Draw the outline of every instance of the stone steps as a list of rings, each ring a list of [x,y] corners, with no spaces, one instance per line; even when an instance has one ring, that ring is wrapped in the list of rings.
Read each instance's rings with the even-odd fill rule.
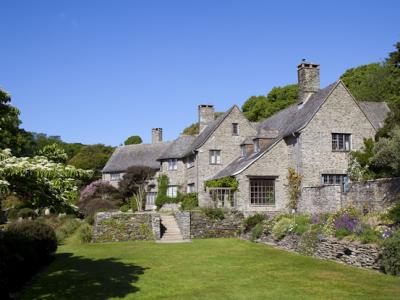
[[[183,237],[179,227],[173,215],[167,215],[163,214],[160,216],[161,224],[165,227],[165,231],[160,240],[156,242],[163,243],[179,243],[190,242],[190,240],[185,240]]]

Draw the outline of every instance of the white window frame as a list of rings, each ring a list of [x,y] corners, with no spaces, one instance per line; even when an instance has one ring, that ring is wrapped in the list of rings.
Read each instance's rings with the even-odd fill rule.
[[[332,133],[332,151],[337,152],[347,152],[351,151],[352,147],[352,143],[351,134],[345,133]]]
[[[187,185],[187,193],[194,193],[195,191],[195,184],[193,183],[191,183]]]
[[[276,180],[273,178],[250,178],[249,182],[250,204],[252,206],[262,206],[275,205],[275,197],[276,185],[275,187]]]
[[[110,181],[119,181],[121,178],[121,174],[119,173],[110,173]]]
[[[209,155],[209,163],[212,165],[220,165],[221,163],[221,150],[210,150]]]
[[[261,140],[257,139],[255,140],[254,141],[254,152],[257,153],[260,151],[260,141]]]
[[[168,186],[167,191],[167,196],[171,198],[175,198],[177,197],[178,187],[179,186]]]
[[[241,145],[241,157],[245,157],[246,155],[246,145]]]
[[[177,159],[169,159],[168,162],[168,169],[169,171],[173,171],[177,170]]]

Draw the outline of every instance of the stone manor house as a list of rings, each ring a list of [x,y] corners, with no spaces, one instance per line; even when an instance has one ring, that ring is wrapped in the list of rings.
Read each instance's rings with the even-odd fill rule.
[[[129,166],[144,165],[157,170],[156,177],[161,174],[166,174],[169,178],[168,196],[175,197],[179,191],[183,193],[198,192],[199,207],[212,206],[232,208],[246,213],[259,212],[275,212],[287,210],[289,198],[288,191],[288,168],[293,168],[303,176],[302,188],[330,185],[341,186],[344,191],[348,182],[347,172],[350,151],[362,148],[364,138],[373,137],[378,129],[382,126],[389,109],[385,102],[358,102],[340,80],[320,89],[320,69],[319,65],[303,61],[297,68],[299,89],[298,102],[258,123],[249,122],[236,105],[215,119],[213,105],[198,105],[199,125],[199,134],[195,136],[180,135],[175,141],[162,141],[162,128],[152,128],[152,144],[146,144],[122,146],[117,148],[103,169],[103,179],[116,186]],[[227,176],[235,177],[240,184],[235,192],[228,188],[205,188],[205,181]],[[148,185],[146,208],[152,209],[157,191],[157,181],[155,177]]]

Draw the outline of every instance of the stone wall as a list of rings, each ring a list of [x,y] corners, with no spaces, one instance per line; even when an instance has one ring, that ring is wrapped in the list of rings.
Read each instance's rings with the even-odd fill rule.
[[[338,262],[358,267],[379,270],[381,269],[381,254],[378,246],[371,244],[363,244],[335,239],[335,238],[325,238],[320,238],[320,239],[313,256],[318,258],[337,261]],[[271,236],[265,236],[257,241],[286,250],[299,252],[299,245],[300,237],[296,235],[289,235],[278,241],[273,240]]]
[[[153,213],[152,214],[146,213],[134,213],[112,212],[100,212],[96,214],[93,230],[93,242],[108,242],[117,241],[140,240],[152,240],[160,238],[160,218],[159,214]]]
[[[188,211],[179,211],[174,213],[175,218],[177,222],[179,228],[181,232],[183,239],[190,239],[190,227],[191,221],[190,212]]]
[[[236,237],[240,235],[242,224],[243,219],[243,215],[239,213],[225,213],[225,218],[221,220],[217,219],[212,219],[206,216],[205,216],[203,212],[191,212],[190,215],[191,218],[190,223],[190,234],[191,238],[211,238],[232,237]]]
[[[340,186],[334,185],[330,186],[308,187],[302,189],[302,195],[298,207],[298,212],[316,214],[324,212],[333,212],[340,208],[351,204],[361,210],[374,211],[381,211],[390,207],[393,203],[395,201],[400,199],[400,178],[389,178],[385,179],[380,179],[362,182],[354,182],[349,184],[348,192],[342,193]]]

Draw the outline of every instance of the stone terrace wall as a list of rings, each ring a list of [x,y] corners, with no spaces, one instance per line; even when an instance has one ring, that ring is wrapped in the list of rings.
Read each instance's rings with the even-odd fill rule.
[[[389,179],[381,179],[362,182],[358,182],[350,183],[349,187],[349,191],[343,195],[343,204],[351,204],[355,206],[360,209],[367,209],[370,211],[379,211],[384,210],[388,208],[392,205],[395,200],[400,200],[400,178],[391,178]]]
[[[366,209],[369,211],[380,211],[388,208],[395,201],[400,199],[400,178],[388,178],[386,179],[380,179],[362,182],[353,182],[349,184],[349,188],[346,193],[342,193],[340,186],[330,186],[306,187],[302,189],[302,195],[299,202],[298,211],[304,213],[312,213],[333,212],[340,208],[351,204],[362,210],[362,209]]]
[[[190,212],[188,211],[177,211],[179,212],[175,212],[174,215],[178,225],[183,237],[183,239],[190,239],[190,227],[191,221]]]
[[[371,244],[363,244],[339,240],[334,238],[321,238],[315,251],[313,256],[318,258],[337,261],[338,262],[358,267],[379,270],[381,269],[381,254],[378,246]],[[298,252],[300,237],[296,235],[289,235],[278,241],[273,240],[271,236],[265,236],[258,241],[286,250]]]
[[[244,218],[242,214],[238,213],[225,213],[225,217],[223,220],[219,220],[211,219],[205,216],[203,212],[191,212],[190,233],[191,238],[212,238],[231,237],[235,237],[239,236],[242,224]]]
[[[112,212],[98,212],[95,217],[95,221],[93,231],[93,242],[108,242],[117,241],[140,240],[152,240],[160,238],[160,218],[159,214],[153,213],[134,213]]]

